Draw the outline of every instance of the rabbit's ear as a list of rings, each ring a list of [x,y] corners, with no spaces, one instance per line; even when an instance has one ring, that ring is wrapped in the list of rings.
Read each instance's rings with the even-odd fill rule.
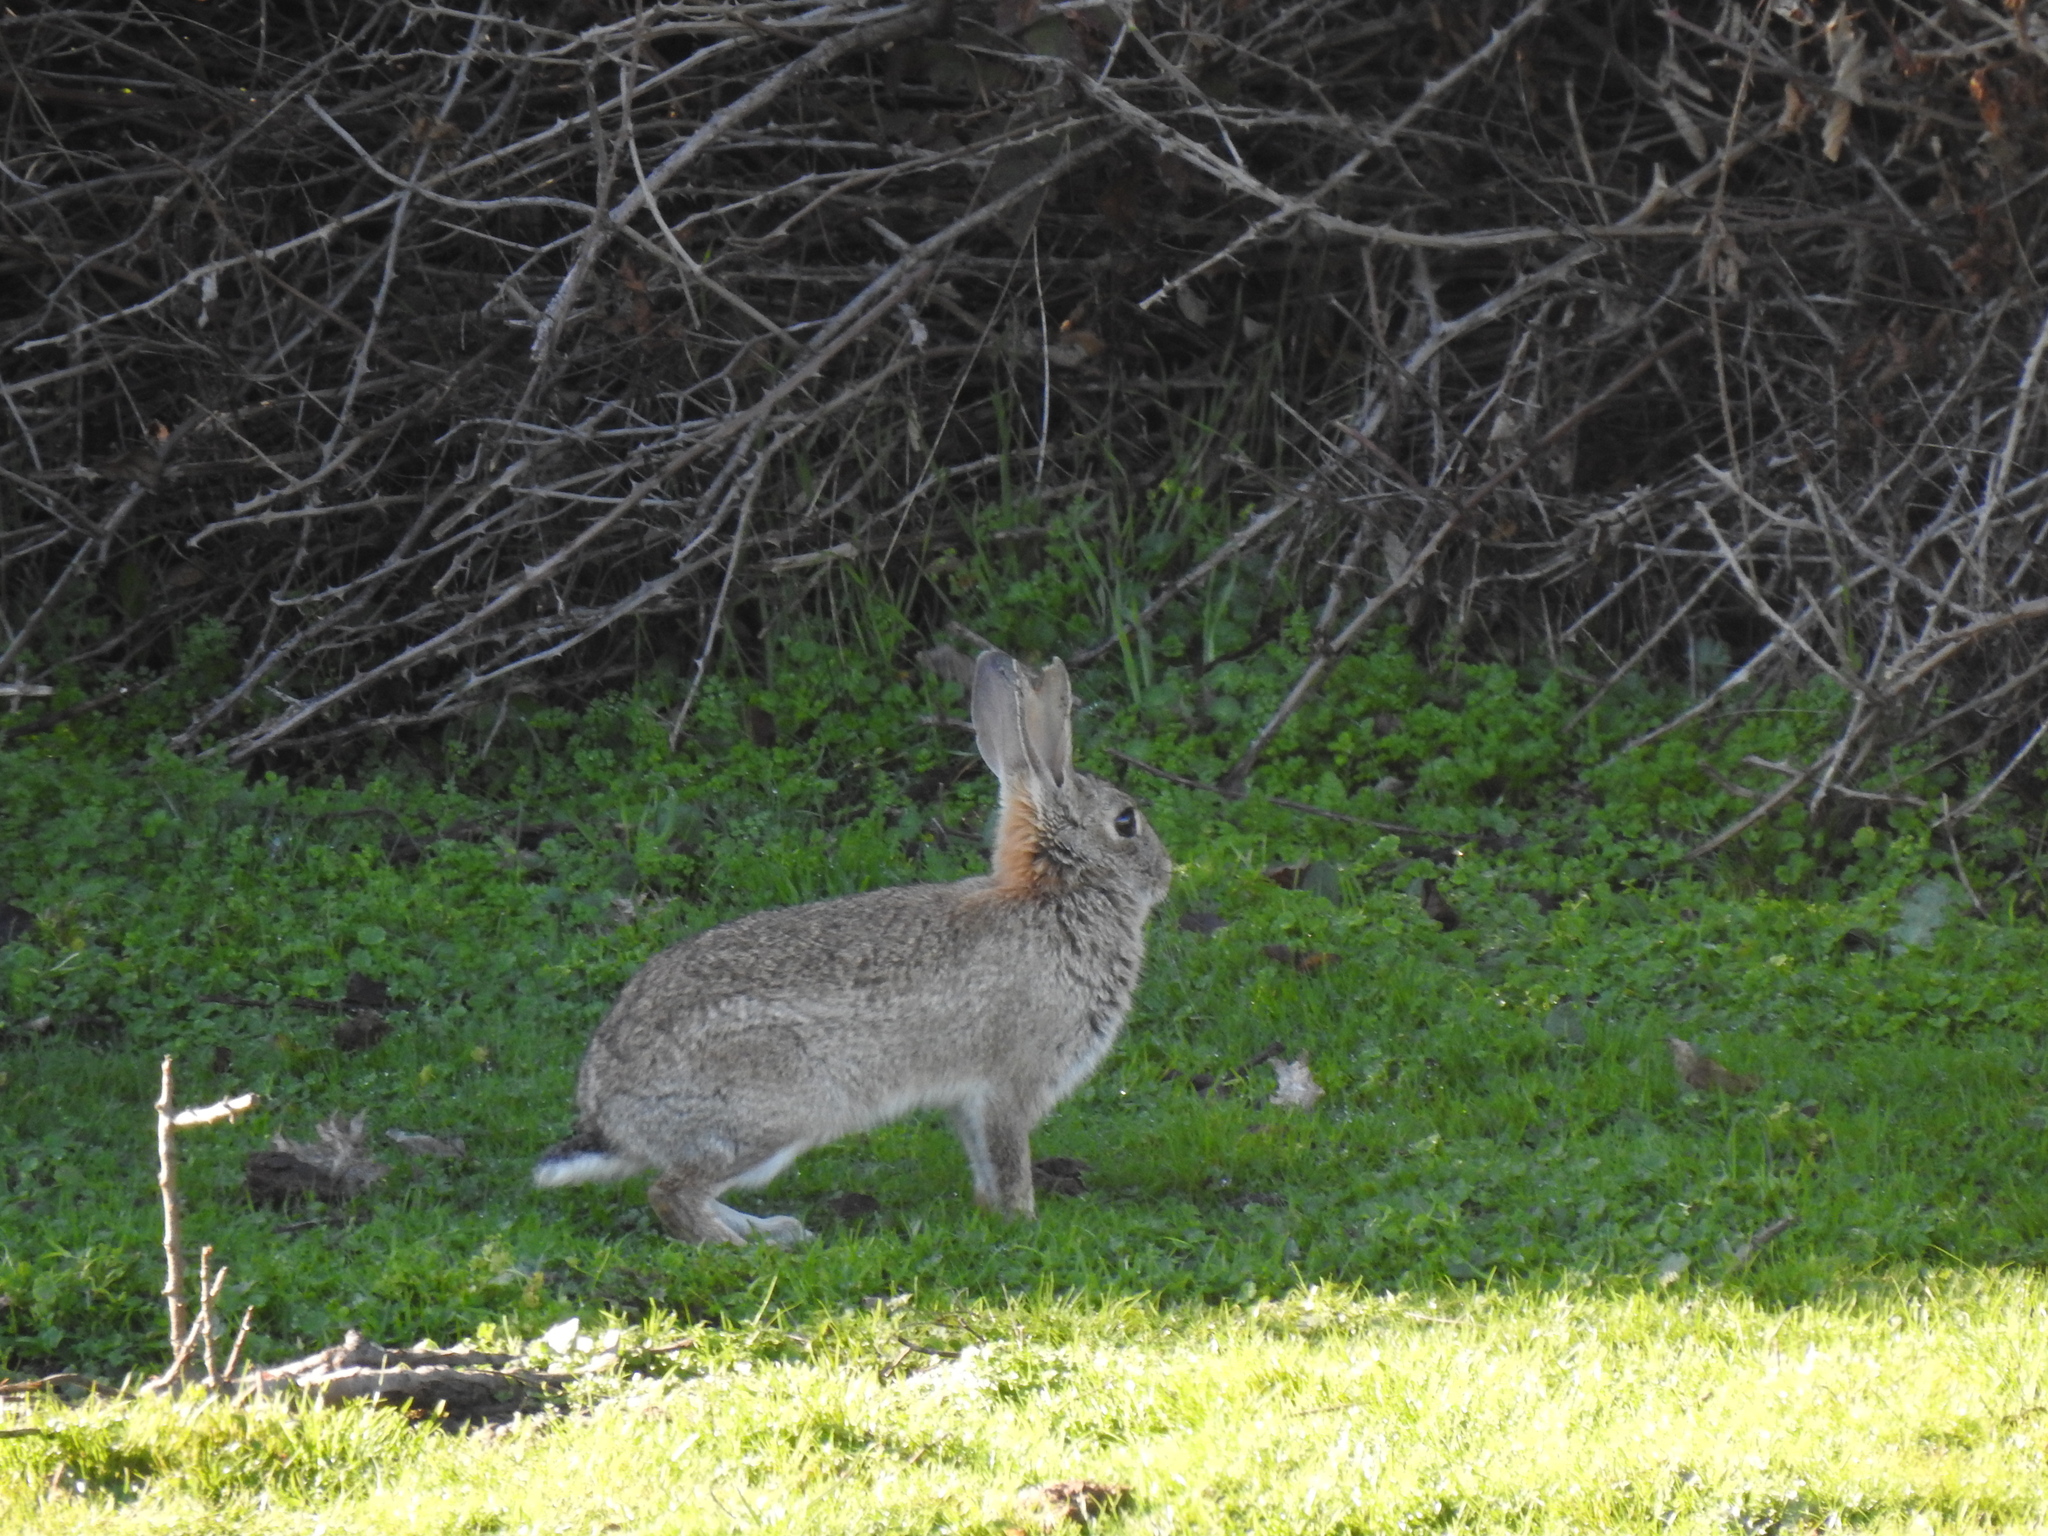
[[[1024,744],[1023,705],[1024,684],[1014,659],[1000,652],[987,649],[977,659],[971,699],[971,712],[979,751],[988,767],[1005,783],[1022,783],[1030,774],[1030,764]]]
[[[1022,715],[1025,743],[1040,774],[1056,788],[1065,789],[1071,772],[1072,739],[1071,722],[1072,693],[1064,662],[1054,659],[1022,698]]]
[[[971,710],[981,756],[1004,784],[1020,788],[1038,787],[1042,791],[1064,791],[1071,771],[1071,689],[1063,663],[1055,661],[1037,678],[1006,654],[991,650],[982,653],[977,662]]]

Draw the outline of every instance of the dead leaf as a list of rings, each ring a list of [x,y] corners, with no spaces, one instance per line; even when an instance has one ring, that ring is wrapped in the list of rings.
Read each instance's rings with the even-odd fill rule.
[[[1340,956],[1333,952],[1297,950],[1284,944],[1270,944],[1262,946],[1261,953],[1270,959],[1305,973],[1312,973],[1338,960]]]
[[[277,1133],[271,1151],[251,1153],[245,1166],[245,1183],[253,1200],[265,1204],[280,1204],[309,1195],[332,1201],[353,1199],[388,1173],[387,1167],[368,1156],[365,1113],[350,1118],[338,1112],[319,1123],[314,1142],[297,1142]]]
[[[824,1208],[837,1220],[849,1223],[873,1217],[881,1212],[881,1203],[873,1196],[864,1192],[853,1191],[835,1194],[824,1201]]]
[[[1996,89],[1991,71],[1987,68],[1980,68],[1972,73],[1969,79],[1969,90],[1987,134],[1995,140],[2005,136],[2004,103]]]
[[[1436,921],[1444,931],[1459,929],[1462,923],[1461,917],[1442,894],[1434,878],[1422,878],[1410,886],[1410,894],[1415,896],[1425,915]]]
[[[1044,355],[1049,362],[1061,368],[1079,368],[1089,363],[1093,355],[1084,345],[1072,339],[1064,338],[1053,341],[1044,348]],[[1090,341],[1097,340],[1090,335]]]
[[[385,1014],[369,1009],[356,1009],[347,1014],[345,1018],[335,1026],[331,1034],[332,1042],[339,1051],[356,1052],[372,1048],[390,1034],[391,1026]]]
[[[1092,1165],[1081,1159],[1061,1156],[1038,1159],[1033,1165],[1033,1184],[1036,1192],[1062,1196],[1077,1196],[1086,1193],[1084,1175],[1092,1171]]]
[[[1869,65],[1865,39],[1847,6],[1843,4],[1822,29],[1831,69],[1831,98],[1823,131],[1823,154],[1831,163],[1839,160],[1849,131],[1852,105],[1865,105],[1863,82]]]
[[[1271,1106],[1313,1110],[1326,1091],[1312,1078],[1306,1057],[1289,1061],[1280,1061],[1273,1063],[1278,1081],[1277,1091],[1268,1099]]]
[[[1127,1485],[1103,1483],[1090,1480],[1062,1480],[1021,1491],[1020,1498],[1047,1530],[1065,1523],[1087,1525],[1124,1506],[1133,1490]]]
[[[1217,913],[1209,910],[1199,910],[1182,913],[1175,924],[1179,930],[1198,934],[1205,937],[1213,935],[1227,925],[1226,920]]]
[[[411,136],[414,142],[423,144],[440,143],[460,137],[461,129],[455,124],[445,119],[423,115],[416,118],[411,125]]]
[[[1702,247],[1699,268],[1702,285],[1710,292],[1733,297],[1739,295],[1741,271],[1750,264],[1750,258],[1724,226],[1716,225]]]
[[[1405,574],[1411,562],[1411,554],[1408,544],[1396,533],[1388,529],[1382,536],[1382,556],[1385,563],[1387,575],[1391,578],[1398,578]]]
[[[1072,322],[1064,322],[1061,327],[1059,334],[1063,343],[1079,349],[1083,356],[1090,359],[1098,357],[1106,350],[1107,344],[1095,332],[1073,326]]]
[[[1698,1051],[1691,1043],[1674,1036],[1666,1039],[1675,1071],[1684,1086],[1702,1092],[1716,1092],[1737,1097],[1754,1092],[1760,1085],[1760,1079],[1732,1071],[1714,1058]]]
[[[1786,133],[1796,132],[1811,116],[1814,110],[1814,103],[1792,82],[1787,82],[1784,91],[1784,105],[1780,117],[1775,125],[1775,132]]]
[[[1905,79],[1914,80],[1935,71],[1940,65],[1937,59],[1916,55],[1901,38],[1894,36],[1890,43],[1893,62],[1899,74]]]
[[[1863,83],[1869,64],[1864,33],[1855,23],[1855,17],[1846,4],[1838,7],[1837,13],[1823,26],[1823,38],[1831,69],[1830,89],[1837,95],[1857,105],[1866,105]]]
[[[1961,277],[1968,292],[1979,297],[2001,291],[2007,284],[2013,272],[2015,251],[2012,243],[2003,230],[1990,227],[1987,221],[1980,220],[1980,229],[1985,230],[1986,238],[1975,241],[1951,262],[1951,269]]]
[[[1831,163],[1839,160],[1846,142],[1851,120],[1851,104],[1845,99],[1838,97],[1831,100],[1823,131],[1823,155]]]
[[[1342,878],[1337,866],[1325,860],[1306,858],[1288,863],[1275,863],[1260,871],[1263,878],[1285,890],[1300,891],[1321,896],[1335,904],[1341,904],[1343,899]]]
[[[460,1159],[467,1155],[466,1142],[461,1138],[442,1138],[427,1134],[391,1129],[385,1133],[386,1138],[410,1154],[450,1159]]]
[[[365,1160],[369,1137],[366,1130],[367,1113],[359,1112],[351,1118],[338,1110],[316,1126],[316,1141],[311,1143],[294,1142],[280,1134],[273,1135],[273,1144],[277,1150],[292,1152],[337,1174],[358,1170],[355,1176],[370,1179],[378,1175],[361,1172],[376,1165]]]

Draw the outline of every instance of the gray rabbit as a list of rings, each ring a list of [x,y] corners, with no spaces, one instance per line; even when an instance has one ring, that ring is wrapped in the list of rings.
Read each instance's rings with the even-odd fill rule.
[[[1001,784],[992,873],[951,883],[904,886],[748,915],[680,942],[651,959],[631,980],[593,1038],[579,1072],[576,1128],[538,1161],[534,1181],[543,1187],[621,1179],[653,1169],[649,1203],[673,1237],[692,1242],[798,1241],[809,1235],[793,1216],[749,1216],[719,1202],[725,1189],[764,1186],[805,1150],[926,1107],[946,1110],[971,1162],[976,1200],[995,1210],[1029,1217],[1034,1210],[1029,1131],[1101,1062],[1123,1024],[1143,962],[1145,919],[1169,888],[1171,860],[1130,796],[1071,767],[1071,685],[1058,660],[1036,677],[1008,656],[988,650],[977,660],[971,708],[979,751]]]

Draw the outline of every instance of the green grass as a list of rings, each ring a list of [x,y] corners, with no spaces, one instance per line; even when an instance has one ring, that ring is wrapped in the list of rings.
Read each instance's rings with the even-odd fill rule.
[[[692,1330],[672,1372],[599,1379],[578,1412],[489,1434],[451,1434],[377,1410],[127,1400],[34,1412],[35,1435],[0,1440],[0,1530],[57,1534],[112,1529],[290,1532],[1000,1532],[1035,1527],[1019,1490],[1074,1478],[1130,1488],[1103,1531],[1168,1532],[2023,1530],[2048,1526],[2048,1361],[2039,1345],[2048,1287],[2029,1273],[1989,1272],[1855,1286],[1823,1302],[1784,1308],[1682,1281],[1662,1294],[1575,1285],[1385,1296],[1313,1287],[1255,1306],[1157,1308],[1143,1301],[884,1302],[813,1317],[803,1333],[760,1326]]]
[[[891,663],[900,634],[850,654],[785,636],[763,681],[714,680],[679,751],[668,750],[660,680],[577,714],[519,707],[343,782],[289,784],[124,748],[123,722],[84,723],[0,753],[0,894],[37,918],[0,956],[0,1367],[119,1377],[163,1364],[151,1114],[159,1052],[177,1055],[184,1103],[255,1089],[256,1116],[182,1137],[188,1232],[231,1268],[222,1310],[256,1309],[252,1356],[272,1362],[340,1338],[533,1337],[561,1319],[690,1335],[692,1370],[593,1389],[588,1417],[464,1440],[369,1415],[136,1402],[28,1409],[42,1434],[0,1439],[10,1519],[42,1530],[125,1522],[179,1529],[422,1529],[1004,1529],[1016,1486],[1072,1475],[1132,1484],[1128,1529],[1779,1528],[2033,1523],[2039,1377],[2026,1352],[2048,1240],[2048,1105],[2034,865],[1973,866],[1982,916],[1961,899],[1957,854],[1907,808],[1863,824],[1780,815],[1706,868],[1681,851],[1737,812],[1744,756],[1784,757],[1831,720],[1824,695],[1761,700],[1734,727],[1613,753],[1673,701],[1623,689],[1574,726],[1582,692],[1566,673],[1418,665],[1393,636],[1346,662],[1278,744],[1257,789],[1426,833],[1408,838],[1119,772],[1108,747],[1190,776],[1211,777],[1289,683],[1299,637],[1205,669],[1242,634],[1208,605],[1203,630],[1081,679],[1080,758],[1144,792],[1178,867],[1128,1033],[1102,1071],[1040,1129],[1035,1152],[1085,1159],[1088,1185],[1020,1228],[974,1210],[960,1153],[936,1120],[915,1119],[812,1153],[749,1206],[799,1214],[822,1238],[804,1249],[698,1252],[662,1239],[636,1189],[532,1190],[531,1158],[567,1126],[574,1063],[613,993],[642,959],[680,934],[753,908],[975,869],[993,788],[958,725],[961,699]],[[406,1157],[352,1209],[278,1213],[247,1202],[243,1158],[336,1112],[469,1142],[459,1164]],[[390,986],[394,1032],[367,1052],[341,1052],[298,998],[337,999],[352,971]],[[1685,1037],[1762,1085],[1738,1098],[1685,1089],[1662,1042]],[[1272,1068],[1238,1071],[1276,1043],[1329,1092],[1312,1113],[1271,1106]],[[895,1338],[953,1351],[982,1338],[964,1364],[876,1375]],[[1460,916],[1448,931],[1417,900],[1427,876]],[[1745,1262],[1744,1240],[1787,1215],[1798,1224]],[[848,1191],[880,1202],[871,1218],[833,1216]],[[1306,860],[1301,890],[1263,872]],[[2001,848],[2039,837],[2009,818]]]

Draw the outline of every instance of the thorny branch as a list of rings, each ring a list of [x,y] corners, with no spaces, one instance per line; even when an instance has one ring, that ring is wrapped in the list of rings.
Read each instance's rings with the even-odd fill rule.
[[[1393,618],[1420,644],[1533,650],[1595,673],[1595,697],[1641,668],[1691,676],[1698,696],[1669,728],[1807,677],[1831,677],[1845,699],[1839,736],[1809,762],[1757,769],[1755,818],[1793,800],[1886,803],[1897,748],[1958,765],[1951,824],[2019,785],[2044,733],[2048,502],[2048,27],[2032,9],[1878,0],[1859,11],[1493,0],[1466,6],[1006,0],[494,5],[370,0],[325,25],[280,19],[248,38],[211,16],[46,6],[0,17],[0,416],[0,680],[18,704],[69,665],[127,687],[211,624],[228,667],[176,740],[241,761],[499,709],[514,691],[574,699],[658,663],[698,678],[738,616],[863,570],[945,612],[920,563],[971,540],[976,515],[1018,485],[1047,506],[1140,507],[1165,477],[1201,484],[1249,514],[1184,568],[1117,589],[1085,665],[1243,568],[1286,577],[1313,619],[1303,674],[1222,780],[1241,791],[1351,645]]]

